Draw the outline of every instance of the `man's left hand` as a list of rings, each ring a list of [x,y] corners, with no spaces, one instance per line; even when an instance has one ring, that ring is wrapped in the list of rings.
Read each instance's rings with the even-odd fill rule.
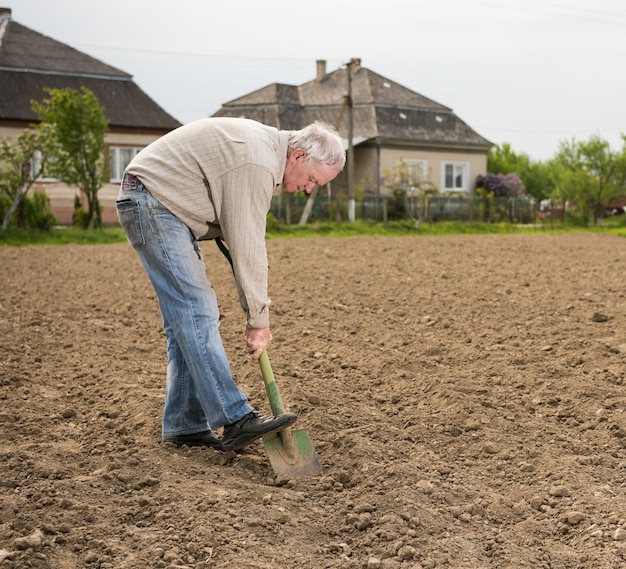
[[[263,350],[268,346],[272,339],[272,335],[269,327],[265,328],[252,328],[246,327],[244,333],[244,339],[249,353],[254,360],[258,360]]]

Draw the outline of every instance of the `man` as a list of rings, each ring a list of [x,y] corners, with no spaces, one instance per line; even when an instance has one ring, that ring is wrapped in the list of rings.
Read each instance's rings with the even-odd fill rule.
[[[135,249],[157,295],[167,342],[166,390],[162,426],[163,441],[178,445],[205,446],[220,450],[238,450],[261,436],[281,430],[296,421],[296,415],[289,413],[268,417],[255,410],[234,382],[219,332],[219,312],[215,295],[208,280],[198,240],[221,238],[228,244],[240,303],[246,314],[244,338],[249,353],[255,361],[272,339],[269,322],[268,263],[265,241],[266,218],[274,191],[281,183],[285,191],[310,193],[315,186],[331,182],[345,165],[345,154],[340,137],[333,128],[317,122],[298,131],[281,131],[251,120],[234,118],[208,118],[185,125],[163,136],[138,153],[126,169],[117,203],[118,217],[130,243]],[[223,427],[221,440],[215,432]]]

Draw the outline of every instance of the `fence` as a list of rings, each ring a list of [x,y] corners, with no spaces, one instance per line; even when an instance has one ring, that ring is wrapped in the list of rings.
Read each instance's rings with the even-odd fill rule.
[[[385,222],[390,220],[411,219],[425,222],[448,221],[532,223],[540,219],[553,219],[553,210],[540,212],[531,198],[484,198],[480,197],[428,195],[420,197],[408,197],[399,201],[390,196],[370,197],[357,200],[355,204],[355,220]],[[348,199],[344,196],[318,195],[311,207],[307,218],[307,222],[326,221],[340,222],[348,220]],[[270,212],[278,222],[290,225],[299,223],[307,206],[308,197],[302,194],[289,194],[283,193],[273,197]],[[61,225],[71,225],[76,191],[68,192],[57,191],[53,188],[45,188],[51,200],[52,211]],[[117,224],[115,201],[117,194],[117,187],[105,187],[99,193],[100,204],[103,208],[103,224]],[[80,196],[83,207],[87,207],[84,196]],[[564,216],[560,209],[561,215],[555,217],[556,221]]]
[[[436,196],[410,197],[405,199],[401,207],[389,197],[374,197],[355,200],[355,219],[385,222],[391,219],[412,219],[428,222],[445,221],[504,222],[525,224],[534,222],[536,209],[534,200],[527,198],[492,198],[456,196]],[[307,222],[324,221],[344,221],[348,219],[348,202],[345,196],[319,196],[315,200],[307,217]],[[298,224],[306,207],[308,198],[302,195],[281,194],[273,198],[270,212],[279,221],[286,224]]]
[[[535,202],[528,198],[493,198],[452,196],[448,197],[442,196],[428,196],[424,209],[424,215],[422,219],[426,221],[446,221],[450,220],[461,221],[488,222],[504,222],[525,224],[535,222]]]

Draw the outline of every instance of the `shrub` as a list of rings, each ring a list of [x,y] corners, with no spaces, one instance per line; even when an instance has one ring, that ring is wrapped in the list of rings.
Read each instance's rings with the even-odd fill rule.
[[[391,197],[389,198],[388,209],[388,219],[394,221],[405,219],[408,217],[406,199],[407,198],[405,190],[401,188],[393,188],[391,192]]]
[[[525,189],[524,185],[520,178],[514,174],[488,174],[484,176],[478,175],[476,182],[477,188],[481,188],[492,194],[495,197],[519,197],[524,193]]]
[[[275,233],[280,232],[282,228],[281,224],[277,221],[275,217],[272,213],[268,213],[266,220],[266,231],[271,233]]]
[[[44,192],[36,191],[30,197],[26,196],[22,201],[24,209],[24,220],[26,228],[49,231],[56,225],[56,218],[52,212],[50,206],[50,199]]]
[[[89,212],[83,208],[81,202],[80,197],[76,194],[74,202],[74,210],[72,216],[72,221],[73,225],[79,228],[84,229],[88,228],[89,222]]]

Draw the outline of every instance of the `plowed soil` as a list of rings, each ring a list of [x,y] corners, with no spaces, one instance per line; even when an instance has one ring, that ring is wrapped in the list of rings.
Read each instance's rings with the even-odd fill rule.
[[[160,428],[165,372],[165,342],[155,296],[130,245],[0,248],[0,567],[134,569],[173,567],[255,569],[626,568],[626,241],[614,235],[531,235],[269,240],[273,341],[269,354],[284,399],[312,440],[324,468],[321,476],[286,480],[275,476],[261,441],[239,454],[161,444]],[[258,365],[248,357],[242,339],[243,316],[237,302],[229,266],[212,243],[204,243],[205,262],[223,312],[222,333],[236,380],[259,410],[269,412]]]

